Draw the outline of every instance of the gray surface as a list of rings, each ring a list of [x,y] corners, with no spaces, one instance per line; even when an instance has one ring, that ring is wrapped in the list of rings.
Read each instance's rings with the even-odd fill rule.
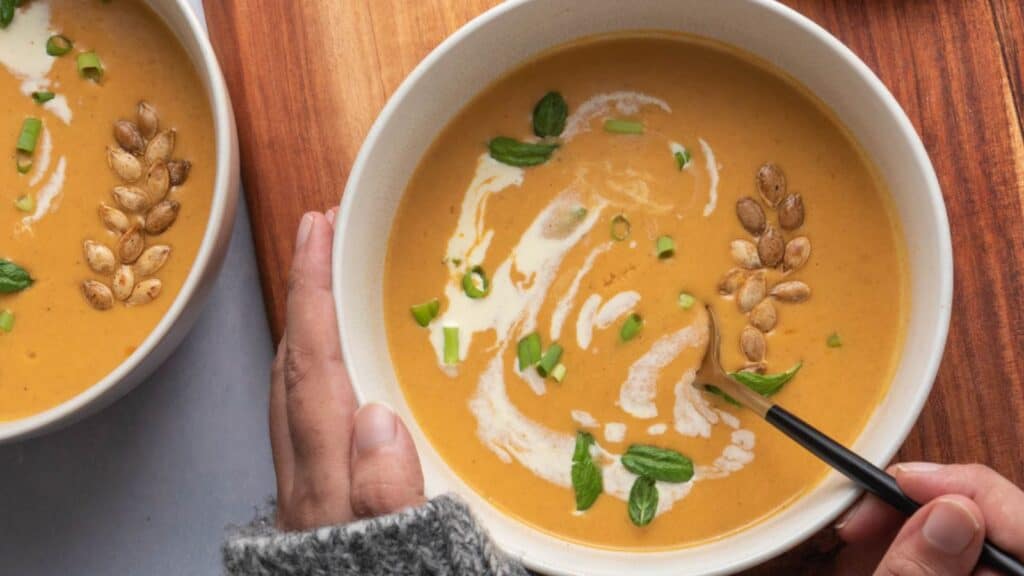
[[[150,379],[100,414],[48,436],[0,448],[0,575],[170,575],[219,573],[219,547],[226,525],[245,521],[273,490],[273,476],[266,430],[266,402],[271,343],[263,310],[248,219],[243,209],[239,214],[226,263],[200,319],[182,346]]]
[[[220,574],[219,549],[226,525],[247,521],[275,486],[266,429],[266,401],[272,346],[259,287],[250,224],[242,201],[223,270],[201,316],[182,346],[150,379],[100,414],[48,436],[0,448],[0,576],[157,575]],[[189,0],[201,12],[200,0]]]

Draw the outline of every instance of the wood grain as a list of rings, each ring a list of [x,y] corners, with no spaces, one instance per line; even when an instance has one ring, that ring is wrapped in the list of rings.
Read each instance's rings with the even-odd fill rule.
[[[930,401],[899,458],[985,463],[1024,485],[1024,333],[1024,129],[1024,4],[1016,0],[961,0],[946,2],[919,0],[787,0],[789,4],[823,26],[849,46],[879,75],[903,106],[927,147],[940,178],[952,227],[956,275],[953,319],[945,358]],[[278,0],[205,0],[208,23],[234,99],[242,148],[243,174],[269,314],[275,337],[281,333],[286,279],[296,222],[305,210],[335,206],[360,143],[386,99],[425,54],[464,23],[496,2],[489,0],[467,0],[290,2]],[[838,543],[827,531],[788,554],[749,573],[786,575],[827,573]]]

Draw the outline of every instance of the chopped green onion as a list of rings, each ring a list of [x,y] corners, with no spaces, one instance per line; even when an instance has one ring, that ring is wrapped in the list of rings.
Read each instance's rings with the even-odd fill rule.
[[[552,343],[541,359],[537,367],[537,372],[543,377],[547,377],[559,363],[564,349],[557,343]]]
[[[77,56],[77,67],[80,75],[85,78],[98,82],[102,79],[104,73],[104,69],[100,58],[93,52],[83,52]]]
[[[688,149],[683,148],[682,150],[674,153],[678,169],[682,170],[690,163],[691,159],[691,154]]]
[[[641,329],[643,324],[643,319],[639,314],[633,313],[625,321],[620,330],[620,339],[624,342],[630,341],[637,336]]]
[[[674,241],[669,235],[662,235],[656,239],[656,254],[659,259],[666,259],[671,257],[674,255],[675,249]]]
[[[472,299],[481,299],[488,295],[490,288],[490,284],[485,272],[481,266],[478,265],[473,267],[465,273],[462,279],[462,287],[467,296]]]
[[[458,326],[443,326],[443,333],[444,340],[443,357],[445,365],[452,366],[456,365],[459,361],[459,330]]]
[[[694,296],[686,292],[681,292],[678,297],[678,303],[681,308],[685,310],[688,310],[692,308],[696,302],[696,300]]]
[[[65,36],[61,35],[54,35],[47,40],[46,47],[46,53],[51,56],[57,57],[62,56],[71,51],[73,44],[71,40]]]
[[[34,211],[35,207],[35,201],[33,196],[26,194],[27,195],[22,195],[17,198],[14,204],[17,209],[23,212],[30,213]]]
[[[828,336],[826,343],[829,348],[838,348],[842,347],[842,342],[838,332],[834,332]]]
[[[612,119],[607,119],[604,123],[604,129],[606,132],[618,134],[632,134],[639,135],[644,133],[644,125],[640,122],[636,121]]]
[[[16,150],[30,154],[34,153],[38,138],[42,128],[42,122],[39,118],[27,117],[23,122],[21,130],[16,145]]]
[[[559,363],[552,369],[551,374],[552,377],[556,382],[561,383],[564,379],[567,373],[567,369],[564,364]]]
[[[18,172],[22,174],[28,173],[31,169],[33,165],[33,161],[31,156],[25,153],[19,152],[18,151],[16,159],[16,167]]]
[[[624,215],[620,213],[613,218],[611,222],[611,237],[617,241],[623,241],[629,237],[631,232],[631,223]]]
[[[524,371],[529,367],[536,365],[541,360],[542,352],[540,335],[535,332],[520,339],[518,343],[518,364],[520,372]]]
[[[436,317],[439,311],[439,302],[437,298],[432,299],[432,300],[412,306],[410,310],[415,320],[420,326],[425,327]]]
[[[0,330],[6,333],[10,333],[13,329],[15,320],[15,316],[11,310],[6,309],[1,311],[0,312]]]
[[[45,91],[32,92],[31,96],[36,103],[42,104],[51,100],[56,96],[53,92]]]

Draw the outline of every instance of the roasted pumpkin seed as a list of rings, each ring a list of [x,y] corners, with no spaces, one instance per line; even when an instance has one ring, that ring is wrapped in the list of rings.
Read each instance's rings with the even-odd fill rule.
[[[768,225],[758,240],[757,249],[757,253],[760,260],[763,265],[770,268],[776,267],[783,259],[785,248],[785,242],[783,236],[777,229],[770,225]]]
[[[766,274],[764,270],[758,270],[749,276],[740,288],[737,294],[737,303],[741,311],[745,313],[750,311],[766,297]]]
[[[170,160],[174,150],[176,135],[175,130],[166,130],[158,133],[150,140],[145,150],[145,160],[148,165],[152,165],[158,162],[166,162]]]
[[[160,270],[168,260],[171,252],[171,247],[164,245],[154,245],[145,249],[138,258],[133,267],[135,274],[139,277],[151,276]]]
[[[719,293],[723,295],[732,295],[740,288],[748,276],[749,272],[740,268],[733,268],[728,271],[719,282],[718,287]]]
[[[808,261],[811,251],[811,244],[807,237],[802,236],[790,240],[786,245],[785,253],[783,261],[783,267],[784,271],[792,271],[800,268]]]
[[[750,324],[762,332],[767,333],[774,329],[777,324],[777,312],[775,307],[771,300],[767,298],[763,300],[752,309],[748,317]]]
[[[160,202],[151,209],[150,209],[145,218],[144,228],[146,232],[151,235],[159,235],[168,229],[175,221],[180,210],[180,203],[174,200],[167,199]]]
[[[114,275],[112,281],[112,291],[113,295],[117,300],[122,301],[126,300],[131,294],[134,288],[135,282],[135,274],[132,266],[126,265],[120,265]]]
[[[191,162],[187,160],[182,160],[172,160],[167,163],[170,176],[170,186],[181,186],[186,182],[190,173],[191,166]]]
[[[747,231],[756,236],[762,233],[766,224],[766,218],[764,210],[758,202],[752,198],[745,196],[738,200],[736,206],[736,214],[741,224]]]
[[[123,180],[130,183],[136,181],[142,176],[143,168],[139,159],[120,147],[107,146],[107,158],[108,166]]]
[[[761,267],[761,261],[758,255],[757,246],[747,240],[733,240],[730,244],[730,250],[733,260],[741,267],[750,270],[756,269]]]
[[[113,305],[114,300],[113,295],[109,287],[102,283],[94,280],[87,280],[82,283],[81,287],[83,295],[87,301],[94,309],[101,310],[109,310]]]
[[[99,274],[112,274],[116,265],[116,260],[113,251],[105,245],[90,240],[86,240],[83,245],[86,262],[90,269]]]
[[[98,212],[101,220],[108,229],[119,234],[122,233],[130,227],[130,222],[128,217],[124,212],[105,203],[100,202]]]
[[[751,362],[758,363],[764,360],[766,352],[766,342],[763,333],[757,329],[748,325],[743,328],[740,337],[740,348],[745,357]]]
[[[117,203],[123,208],[129,212],[136,212],[144,210],[149,206],[148,196],[145,191],[137,187],[132,186],[128,187],[124,186],[118,186],[113,189],[112,194]]]
[[[785,175],[780,167],[773,163],[767,162],[760,167],[756,175],[755,181],[757,190],[767,203],[771,206],[775,206],[782,200],[786,193],[787,187],[786,179]]]
[[[146,101],[140,101],[137,108],[137,121],[140,132],[144,138],[148,140],[153,138],[157,133],[159,125],[159,117],[154,107]]]
[[[808,285],[800,281],[788,281],[775,285],[770,292],[771,296],[781,301],[794,303],[806,301],[810,296],[810,289]]]
[[[125,120],[119,120],[114,123],[113,132],[115,140],[121,148],[134,155],[141,155],[146,148],[146,143],[138,127],[135,123]]]
[[[162,283],[159,279],[151,278],[142,281],[136,284],[131,294],[124,303],[128,306],[137,306],[150,303],[158,297],[162,289]]]
[[[804,206],[800,194],[788,194],[782,201],[778,207],[778,215],[779,225],[786,230],[794,230],[802,226],[804,222]]]
[[[137,224],[132,226],[122,234],[118,241],[117,250],[120,261],[125,264],[131,264],[135,262],[142,253],[145,247],[145,243],[141,228]]]

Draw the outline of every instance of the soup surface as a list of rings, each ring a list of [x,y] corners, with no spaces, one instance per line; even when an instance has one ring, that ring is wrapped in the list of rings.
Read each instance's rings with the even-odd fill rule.
[[[398,379],[419,425],[449,465],[478,493],[505,512],[559,537],[598,546],[645,549],[685,546],[740,530],[785,506],[824,478],[825,467],[750,413],[690,384],[707,346],[707,303],[717,311],[725,369],[765,373],[742,378],[843,442],[852,442],[887,389],[903,337],[908,282],[902,237],[882,188],[854,142],[820,104],[778,73],[733,52],[680,37],[646,35],[595,39],[549,52],[487,88],[454,118],[421,160],[393,222],[383,287],[387,332]]]
[[[53,407],[96,383],[130,355],[164,315],[185,280],[202,239],[208,218],[215,170],[213,123],[205,92],[190,60],[171,32],[141,1],[124,0],[108,3],[90,0],[32,0],[17,10],[7,28],[0,28],[0,141],[9,146],[0,163],[0,259],[14,263],[33,277],[32,284],[0,295],[0,310],[9,319],[7,329],[0,325],[0,420],[16,419]],[[40,122],[33,152],[16,151],[16,143],[34,119]],[[124,124],[116,140],[113,127],[117,120],[128,120],[139,132]],[[148,102],[144,119],[136,117],[140,101]],[[70,41],[70,47],[59,38],[48,48],[48,40],[59,34]],[[91,53],[103,68],[98,74]],[[119,198],[111,192],[122,186]]]

